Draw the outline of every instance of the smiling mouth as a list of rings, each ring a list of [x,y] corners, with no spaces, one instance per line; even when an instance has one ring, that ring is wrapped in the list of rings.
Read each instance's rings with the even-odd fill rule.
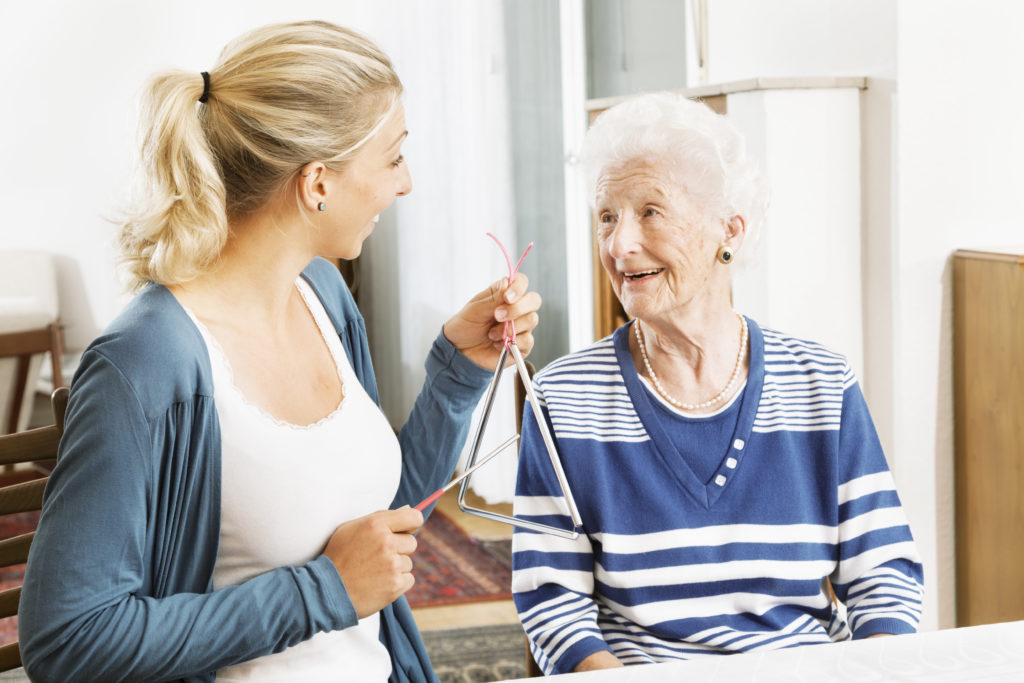
[[[657,268],[648,270],[632,272],[623,274],[625,279],[631,281],[636,281],[659,274],[665,269],[663,268]]]

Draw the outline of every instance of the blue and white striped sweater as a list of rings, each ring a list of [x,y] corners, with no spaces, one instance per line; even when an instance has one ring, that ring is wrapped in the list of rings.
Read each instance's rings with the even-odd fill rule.
[[[555,439],[587,533],[574,541],[517,529],[513,544],[515,602],[538,663],[549,673],[570,671],[587,655],[607,648],[628,664],[849,639],[877,633],[902,633],[916,631],[921,605],[921,565],[861,391],[844,359],[818,345],[763,330],[750,320],[750,373],[730,447],[708,483],[697,479],[663,430],[628,352],[628,325],[589,348],[552,363],[535,377],[535,390]],[[531,411],[525,411],[515,514],[569,529],[571,525]],[[825,579],[830,578],[842,606],[834,610]]]

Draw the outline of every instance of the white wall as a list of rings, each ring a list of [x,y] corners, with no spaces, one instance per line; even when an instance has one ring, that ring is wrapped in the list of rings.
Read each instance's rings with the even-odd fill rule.
[[[708,0],[708,83],[714,84],[756,77],[839,76],[861,76],[890,73],[895,63],[895,23],[890,19],[895,0]]]
[[[932,608],[938,598],[941,626],[953,626],[954,600],[952,348],[952,284],[950,254],[957,248],[1024,247],[1024,226],[1017,205],[1024,182],[1024,122],[1024,85],[1016,74],[1024,59],[1020,33],[1024,23],[1024,4],[1010,0],[979,2],[963,0],[902,0],[898,14],[898,88],[896,156],[898,160],[894,252],[898,277],[893,294],[896,436],[900,480],[925,557]]]
[[[43,249],[58,254],[61,303],[69,348],[80,349],[119,311],[125,300],[115,273],[115,227],[107,220],[115,217],[127,198],[135,136],[134,101],[145,79],[158,68],[177,67],[202,71],[212,66],[223,44],[242,31],[272,21],[322,17],[370,29],[373,25],[354,1],[256,2],[205,2],[145,3],[126,0],[55,0],[42,3],[0,2],[0,71],[5,91],[0,116],[0,200],[5,210],[0,226],[0,243],[5,248]]]
[[[771,206],[759,239],[744,245],[732,274],[734,306],[763,325],[818,342],[845,355],[858,377],[863,370],[862,293],[860,282],[861,254],[861,219],[859,90],[852,88],[811,90],[775,90],[738,93],[728,97],[728,116],[745,136],[750,153],[769,179],[772,195]]]
[[[709,0],[709,66],[712,83],[762,76],[868,75],[869,80],[861,100],[863,152],[863,254],[862,273],[866,395],[895,474],[925,566],[926,599],[923,626],[928,629],[955,626],[953,495],[952,318],[950,254],[958,248],[1024,246],[1024,226],[1011,203],[1024,185],[1024,126],[1020,121],[1024,88],[1013,69],[1024,62],[1024,46],[1018,37],[1024,22],[1024,3],[1002,0],[979,3],[965,0],[881,0],[862,3],[854,0]]]

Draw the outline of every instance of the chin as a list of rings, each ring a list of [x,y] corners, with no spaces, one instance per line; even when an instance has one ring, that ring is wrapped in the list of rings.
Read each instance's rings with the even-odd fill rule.
[[[658,302],[640,297],[626,297],[626,299],[619,299],[625,313],[632,319],[639,319],[642,321],[646,321],[652,317],[656,317],[660,309]]]
[[[331,252],[331,257],[346,260],[352,260],[358,258],[361,254],[364,240],[359,240],[354,244],[349,244],[342,247],[336,247],[330,250]]]

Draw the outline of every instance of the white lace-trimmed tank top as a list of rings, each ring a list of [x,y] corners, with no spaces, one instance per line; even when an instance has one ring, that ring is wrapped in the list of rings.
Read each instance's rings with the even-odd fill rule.
[[[215,401],[221,428],[222,450],[222,501],[220,541],[214,572],[214,589],[237,584],[273,569],[287,565],[298,566],[319,557],[338,524],[389,507],[399,484],[401,461],[399,444],[386,418],[360,384],[321,302],[301,276],[295,283],[334,360],[343,384],[343,400],[331,414],[309,426],[297,426],[278,420],[245,398],[234,382],[231,366],[220,346],[202,323],[191,314],[207,345],[212,365]],[[386,681],[391,673],[390,656],[379,639],[379,614],[373,614],[349,629],[319,634],[284,651],[226,668],[218,672],[217,681]]]

